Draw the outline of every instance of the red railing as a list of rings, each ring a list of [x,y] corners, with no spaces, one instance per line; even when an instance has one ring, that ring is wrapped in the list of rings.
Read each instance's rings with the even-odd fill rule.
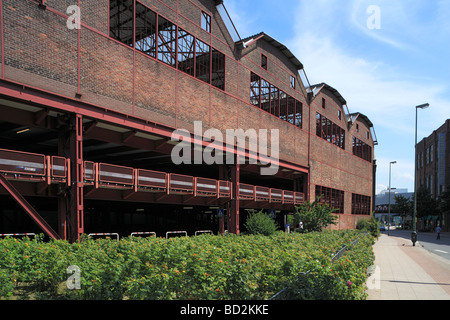
[[[251,185],[239,183],[239,198],[245,200],[254,200],[255,198],[255,187]]]
[[[135,170],[132,168],[101,163],[98,166],[98,180],[101,185],[105,185],[109,187],[118,188],[132,188],[135,184]]]
[[[143,191],[148,192],[167,192],[167,194],[191,194],[195,196],[207,197],[232,198],[232,184],[228,181],[218,180],[154,171],[94,162],[85,161],[83,171],[83,185],[92,185],[96,188],[133,189],[137,192]],[[45,181],[49,183],[65,183],[70,185],[70,164],[69,159],[55,156],[46,156],[39,154],[0,149],[0,173],[8,179],[31,181]],[[297,205],[305,201],[305,193],[277,189],[240,183],[238,191],[238,198],[244,200]]]
[[[279,189],[270,189],[270,202],[283,202],[283,191]]]
[[[169,174],[169,193],[172,194],[193,194],[194,192],[195,184],[194,177],[177,174]]]
[[[150,190],[160,190],[164,191],[167,189],[168,173],[139,169],[137,171],[137,183],[139,188],[146,188]]]
[[[258,186],[256,186],[255,189],[255,195],[256,201],[269,201],[270,199],[270,188]]]
[[[203,196],[217,196],[218,192],[218,181],[216,180],[204,178],[197,177],[196,179],[195,177],[195,183],[196,195]]]
[[[0,149],[0,171],[9,174],[14,175],[14,177],[18,179],[25,178],[31,180],[44,180],[47,173],[46,170],[47,165],[46,161],[46,157],[44,155],[15,151]]]

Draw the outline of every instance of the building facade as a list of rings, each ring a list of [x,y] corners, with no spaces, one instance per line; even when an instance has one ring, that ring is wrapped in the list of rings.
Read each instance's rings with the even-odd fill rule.
[[[349,113],[344,98],[328,84],[306,85],[302,80],[303,65],[288,48],[263,32],[241,40],[233,38],[232,23],[221,0],[85,0],[74,5],[72,0],[0,0],[1,15],[0,144],[0,174],[2,206],[1,232],[23,232],[35,224],[51,237],[77,240],[82,233],[99,232],[168,231],[188,229],[189,233],[206,228],[218,232],[240,233],[248,209],[263,209],[276,213],[279,222],[300,203],[320,197],[336,209],[339,220],[338,228],[354,228],[358,219],[370,216],[374,208],[374,148],[376,141],[372,123],[364,114]],[[189,162],[173,163],[174,130],[182,130],[190,141]],[[206,134],[211,128],[222,133],[213,157],[220,160],[210,164],[197,155],[211,147],[211,137]],[[241,130],[247,135],[247,145],[224,144],[231,131]],[[279,170],[270,176],[261,175],[261,171],[276,154]],[[268,134],[265,143],[256,150],[250,142],[252,132]]]
[[[440,127],[429,136],[418,143],[416,152],[417,162],[417,166],[416,170],[417,174],[417,188],[426,187],[435,199],[445,191],[446,187],[450,186],[450,118]]]
[[[418,143],[416,151],[417,162],[416,173],[416,188],[424,187],[428,190],[433,198],[437,200],[442,194],[445,191],[450,187],[450,118],[444,124],[430,135]],[[441,217],[439,222],[444,231],[449,231],[450,213],[446,213]],[[437,212],[435,218],[438,218]]]

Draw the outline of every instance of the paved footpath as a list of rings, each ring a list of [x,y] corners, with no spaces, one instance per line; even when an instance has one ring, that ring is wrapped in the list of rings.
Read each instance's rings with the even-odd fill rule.
[[[411,241],[400,237],[390,236],[382,234],[374,245],[376,271],[368,281],[368,296],[367,300],[450,300],[450,262],[430,252],[423,248],[417,242],[414,248]]]

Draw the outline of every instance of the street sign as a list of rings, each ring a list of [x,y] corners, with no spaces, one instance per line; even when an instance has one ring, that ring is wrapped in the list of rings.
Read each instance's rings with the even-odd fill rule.
[[[220,208],[222,209],[217,209],[217,217],[219,218],[223,218],[224,216],[224,211],[225,209]]]
[[[270,211],[269,209],[269,216],[274,219],[276,218],[276,211],[275,209],[271,209]]]

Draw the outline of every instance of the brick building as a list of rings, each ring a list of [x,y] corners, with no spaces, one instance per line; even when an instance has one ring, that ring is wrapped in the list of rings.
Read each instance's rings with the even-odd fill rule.
[[[375,174],[373,125],[364,114],[348,112],[345,99],[329,84],[305,85],[302,79],[303,66],[287,47],[263,32],[244,39],[235,39],[223,1],[217,0],[0,0],[1,30],[0,131],[1,233],[29,231],[36,225],[51,237],[75,240],[84,232],[120,232],[122,236],[134,231],[156,231],[159,235],[172,230],[187,230],[190,234],[206,228],[214,231],[240,233],[248,209],[276,210],[279,222],[301,202],[323,195],[322,199],[337,209],[339,228],[353,228],[361,217],[368,217],[373,210]],[[262,176],[259,171],[268,161],[249,146],[243,148],[231,147],[234,163],[174,165],[171,156],[175,143],[171,138],[175,129],[187,130],[192,141],[192,155],[208,146],[207,141],[195,134],[195,124],[201,122],[203,131],[214,128],[227,135],[227,130],[279,130],[279,171],[273,176]],[[274,150],[273,140],[267,139],[268,150]]]
[[[427,188],[434,199],[437,199],[450,185],[450,118],[444,124],[430,135],[418,143],[416,152],[417,162],[417,166],[416,170],[417,176],[416,182],[417,184],[417,188],[423,187]],[[447,216],[443,216],[441,222],[444,230],[448,231],[449,227],[448,222],[450,217],[447,213]]]
[[[450,185],[450,158],[449,154],[450,146],[450,118],[441,127],[436,130],[428,137],[419,142],[417,146],[416,157],[417,155],[417,188],[424,186],[428,189],[433,197],[436,198],[444,192],[446,187]]]

